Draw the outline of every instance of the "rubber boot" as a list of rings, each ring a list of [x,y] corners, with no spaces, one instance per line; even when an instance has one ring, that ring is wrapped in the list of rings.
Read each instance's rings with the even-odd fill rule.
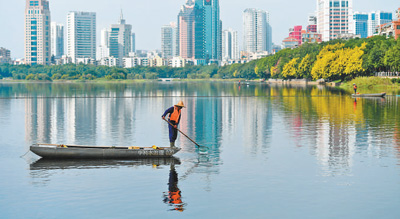
[[[174,142],[170,142],[170,147],[172,148],[176,147],[175,146]]]

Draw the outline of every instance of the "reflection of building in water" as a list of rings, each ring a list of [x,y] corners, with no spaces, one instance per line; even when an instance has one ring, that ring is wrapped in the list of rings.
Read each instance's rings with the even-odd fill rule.
[[[211,175],[219,173],[219,165],[221,164],[220,155],[220,142],[222,137],[223,119],[223,111],[225,114],[222,98],[217,98],[212,97],[208,98],[202,98],[188,99],[185,104],[187,108],[186,112],[182,114],[181,124],[180,126],[181,130],[201,145],[209,148],[207,155],[199,157],[193,169],[188,170],[183,177],[193,172],[198,173],[205,174],[207,183],[211,182]],[[184,147],[191,147],[195,150],[195,146],[184,137],[181,134],[178,138],[180,144]],[[208,191],[210,190],[209,185],[206,185]],[[184,143],[190,145],[184,145]]]
[[[50,135],[52,128],[51,124],[52,116],[52,109],[51,100],[47,99],[25,99],[25,128],[26,140],[31,143],[35,143],[39,142],[48,143],[50,142]]]
[[[327,120],[322,120],[318,122],[319,125],[316,130],[317,138],[316,156],[322,165],[330,169],[341,170],[348,170],[348,168],[352,166],[352,158],[355,151],[355,140],[354,136],[348,133],[354,133],[354,126],[350,126],[350,124],[341,123],[337,123]],[[327,171],[331,173],[333,171]]]
[[[260,149],[264,153],[266,153],[269,147],[272,134],[273,115],[272,104],[270,100],[261,101],[257,98],[244,98],[239,100],[239,104],[246,107],[236,106],[244,111],[239,113],[235,116],[243,119],[244,128],[243,129],[243,135],[244,141],[248,148],[251,148],[253,154],[257,154]]]

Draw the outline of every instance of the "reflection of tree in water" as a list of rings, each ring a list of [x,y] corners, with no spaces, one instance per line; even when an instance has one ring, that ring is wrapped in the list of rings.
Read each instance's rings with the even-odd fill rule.
[[[178,187],[178,175],[175,169],[175,165],[171,164],[170,169],[169,179],[168,186],[168,192],[164,193],[164,203],[165,203],[172,207],[171,211],[178,211],[183,212],[185,204],[182,200],[181,192],[179,188]]]

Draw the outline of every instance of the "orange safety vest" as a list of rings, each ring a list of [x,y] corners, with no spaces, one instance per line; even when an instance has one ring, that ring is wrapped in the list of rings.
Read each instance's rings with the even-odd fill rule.
[[[170,201],[171,199],[170,203],[175,204],[181,204],[182,202],[181,197],[179,189],[177,192],[170,192]]]
[[[180,117],[181,111],[182,110],[180,110],[176,107],[174,105],[174,111],[170,116],[170,121],[172,121],[176,123],[178,123]]]
[[[355,89],[357,89],[357,86],[355,85],[352,87]]]

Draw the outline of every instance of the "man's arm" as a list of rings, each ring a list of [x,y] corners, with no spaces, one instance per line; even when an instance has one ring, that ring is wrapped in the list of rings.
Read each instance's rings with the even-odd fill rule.
[[[165,118],[167,114],[169,114],[173,113],[174,109],[174,107],[170,107],[172,108],[167,109],[162,116],[162,118]]]

